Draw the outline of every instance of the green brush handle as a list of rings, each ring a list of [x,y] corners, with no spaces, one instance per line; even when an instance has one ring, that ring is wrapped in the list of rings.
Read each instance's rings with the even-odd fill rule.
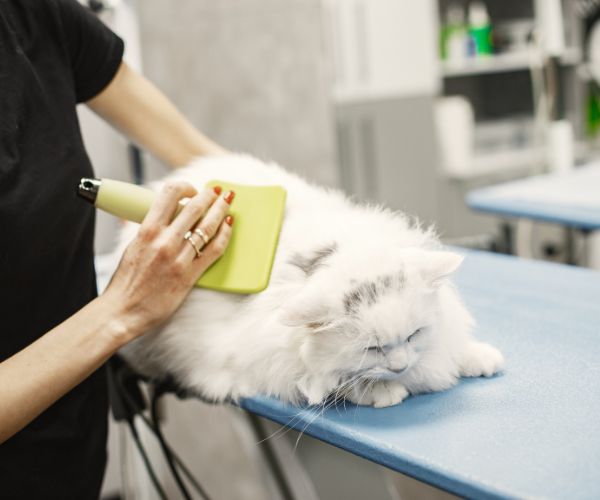
[[[103,178],[101,183],[95,203],[96,207],[124,219],[139,223],[141,223],[148,212],[152,203],[156,196],[156,193],[146,188],[133,184],[115,180]],[[176,214],[177,215],[186,203],[187,199],[180,201]]]

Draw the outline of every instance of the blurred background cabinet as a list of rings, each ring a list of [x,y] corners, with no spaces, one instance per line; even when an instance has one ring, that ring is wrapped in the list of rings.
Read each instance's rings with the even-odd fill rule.
[[[440,89],[437,59],[437,10],[434,0],[416,2],[391,0],[359,0],[353,1],[329,0],[324,2],[326,41],[331,64],[331,102],[334,110],[341,184],[344,189],[361,199],[380,202],[433,222],[437,217],[436,161],[436,147],[432,133],[434,129],[433,102]]]

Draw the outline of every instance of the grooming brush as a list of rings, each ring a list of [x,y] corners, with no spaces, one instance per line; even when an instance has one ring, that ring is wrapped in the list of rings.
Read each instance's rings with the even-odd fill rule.
[[[231,239],[225,252],[199,279],[196,286],[219,291],[244,294],[257,293],[267,288],[279,237],[285,207],[286,191],[282,186],[254,186],[238,184],[217,180],[207,182],[207,187],[221,186],[225,190],[235,191],[235,197],[229,212],[235,219],[235,226]],[[141,223],[148,211],[156,195],[152,190],[129,183],[108,179],[82,178],[79,185],[78,194],[99,208],[114,215],[134,222]],[[183,199],[177,212],[186,204]]]

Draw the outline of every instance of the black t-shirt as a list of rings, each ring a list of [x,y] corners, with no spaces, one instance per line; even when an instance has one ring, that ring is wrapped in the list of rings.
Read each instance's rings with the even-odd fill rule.
[[[94,209],[75,195],[80,177],[93,175],[92,168],[83,146],[75,106],[97,95],[114,77],[122,58],[123,42],[75,0],[0,0],[0,362],[19,351],[77,311],[96,296],[93,250]],[[106,462],[107,396],[104,370],[99,370],[42,414],[23,430],[0,445],[0,498],[35,499],[39,498],[84,499],[98,498]]]

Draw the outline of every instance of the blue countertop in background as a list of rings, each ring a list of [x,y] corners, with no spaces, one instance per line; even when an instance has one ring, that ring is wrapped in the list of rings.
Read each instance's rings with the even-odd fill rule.
[[[526,218],[564,225],[587,231],[600,230],[600,163],[595,163],[577,168],[569,172],[541,175],[470,191],[466,198],[467,205],[473,210],[490,213],[502,216]]]

